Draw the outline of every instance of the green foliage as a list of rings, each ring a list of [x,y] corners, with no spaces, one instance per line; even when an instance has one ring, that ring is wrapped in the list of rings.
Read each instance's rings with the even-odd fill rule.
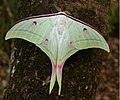
[[[8,44],[8,42],[5,42],[4,37],[5,37],[5,33],[9,30],[12,25],[13,25],[15,17],[14,15],[16,15],[17,10],[17,6],[18,0],[2,0],[0,3],[0,49],[5,50],[3,51],[8,51],[10,47]]]
[[[117,7],[113,7],[112,6],[110,15],[111,19],[112,24],[113,23],[117,23],[118,21],[118,15],[119,17],[118,13],[119,15],[118,8]]]
[[[118,96],[117,95],[116,100],[120,100],[120,96]]]
[[[109,30],[111,34],[119,34],[115,32],[115,33],[112,32],[117,31],[119,30],[116,30],[116,24],[120,23],[119,22],[119,13],[118,0],[111,0],[111,4],[110,13],[110,23],[109,27],[110,25]]]
[[[16,14],[17,10],[17,6],[18,0],[7,0],[8,3],[11,10],[14,15]]]

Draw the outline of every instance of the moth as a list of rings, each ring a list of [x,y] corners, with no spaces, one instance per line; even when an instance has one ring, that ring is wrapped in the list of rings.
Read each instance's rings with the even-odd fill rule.
[[[63,12],[59,12],[57,13],[49,14],[34,16],[26,18],[21,20],[10,29],[7,33],[5,39],[6,40],[14,38],[18,38],[23,39],[35,44],[37,46],[49,57],[52,65],[52,70],[49,92],[50,94],[54,86],[56,80],[56,78],[59,86],[59,90],[58,94],[60,95],[61,91],[62,81],[62,72],[65,61],[72,55],[78,51],[80,50],[92,48],[98,48],[106,51],[109,52],[109,47],[107,43],[104,38],[100,35],[99,31],[94,28],[94,27],[90,25]]]

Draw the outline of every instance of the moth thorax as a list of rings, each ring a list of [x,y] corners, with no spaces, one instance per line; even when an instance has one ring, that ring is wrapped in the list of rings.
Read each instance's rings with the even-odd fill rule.
[[[64,16],[62,15],[61,15],[57,18],[56,22],[57,24],[56,28],[57,26],[57,29],[58,35],[62,35],[64,31],[66,25],[66,21]]]
[[[58,35],[62,35],[64,31],[64,26],[62,25],[58,25],[57,28]]]
[[[60,25],[64,25],[65,27],[66,23],[66,17],[63,15],[59,15],[59,17],[57,19],[57,24]]]

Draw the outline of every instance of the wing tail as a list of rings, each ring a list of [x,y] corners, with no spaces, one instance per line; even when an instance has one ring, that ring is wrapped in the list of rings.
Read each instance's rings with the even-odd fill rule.
[[[56,66],[52,60],[51,59],[52,67],[52,73],[51,77],[50,84],[49,94],[51,94],[51,92],[55,84],[56,78]]]
[[[62,79],[62,72],[64,64],[64,63],[60,65],[57,65],[56,74],[57,72],[57,81],[59,86],[59,90],[58,95],[60,95],[61,91]]]

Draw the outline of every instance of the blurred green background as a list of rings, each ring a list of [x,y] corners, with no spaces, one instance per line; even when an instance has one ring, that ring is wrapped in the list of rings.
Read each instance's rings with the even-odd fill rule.
[[[14,15],[17,15],[17,8],[18,0],[1,0],[0,5],[0,49],[4,51],[8,51],[10,48],[7,42],[6,43],[4,39],[5,35],[5,34],[10,28],[14,23],[16,16]]]
[[[8,66],[9,66],[9,61],[12,48],[13,44],[11,40],[10,40],[6,42],[4,39],[6,33],[11,27],[14,23],[16,19],[15,19],[17,15],[17,12],[18,0],[1,0],[0,5],[0,100],[4,97],[6,91],[7,83],[8,85],[8,80],[9,70],[10,70]],[[111,57],[109,53],[110,58],[105,59],[110,61],[108,61],[109,64],[111,60],[112,62],[113,60],[115,64],[111,65],[114,66],[115,70],[114,74],[117,75],[118,75],[119,71],[118,73],[118,53],[119,35],[119,5],[119,1],[117,0],[111,0],[111,5],[110,12],[109,16],[110,16],[109,30],[110,38],[108,40],[109,46],[110,45],[112,45],[111,48],[114,52],[117,48],[117,52],[113,53],[111,51]],[[115,94],[113,94],[108,90],[109,94],[108,92],[109,95],[105,96],[106,97],[102,96],[102,91],[101,93],[99,89],[97,91],[96,100],[114,100],[111,98],[118,98],[118,89],[113,93]],[[120,84],[118,83],[120,82],[115,82],[115,88],[119,88],[116,85]],[[107,76],[102,76],[101,74],[101,77],[109,77]],[[115,44],[113,44],[110,42],[109,41],[111,41]],[[112,69],[113,70],[108,70],[109,72],[114,70]],[[105,62],[103,62],[103,65],[105,65]],[[105,83],[103,82],[103,85],[107,84]],[[112,46],[115,45],[114,48]]]

